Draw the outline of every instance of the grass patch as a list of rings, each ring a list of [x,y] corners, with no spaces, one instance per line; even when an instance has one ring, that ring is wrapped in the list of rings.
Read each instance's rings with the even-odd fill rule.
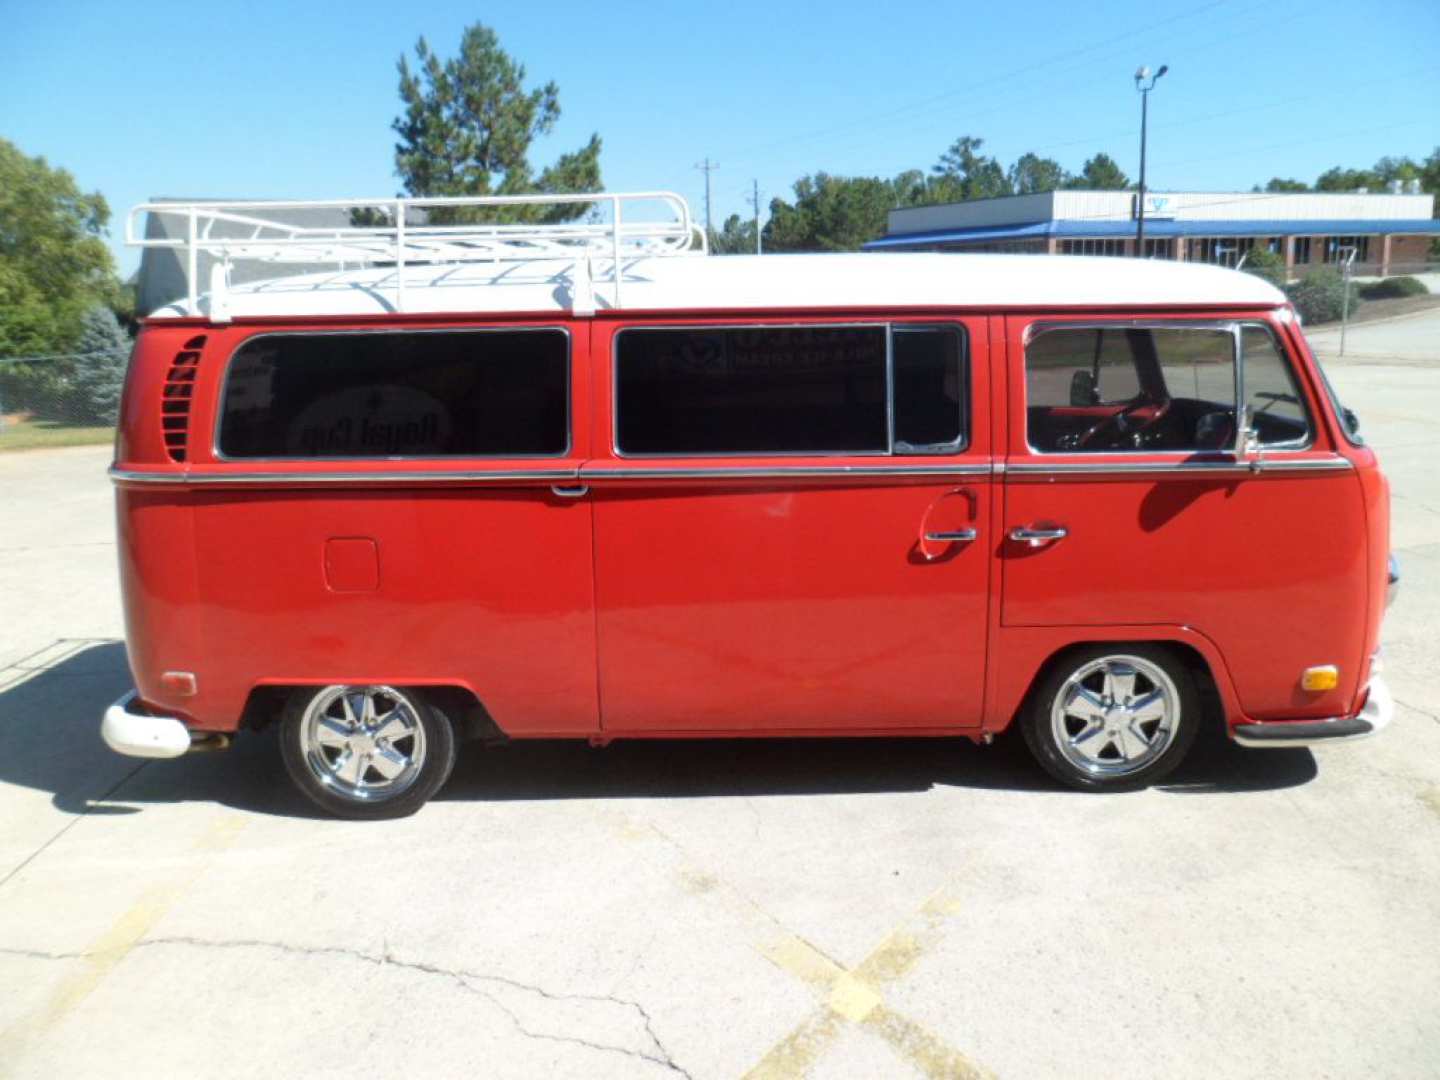
[[[0,417],[0,452],[18,450],[106,444],[112,443],[115,435],[114,428],[109,426],[85,426],[69,424],[59,421],[39,419],[22,415]]]

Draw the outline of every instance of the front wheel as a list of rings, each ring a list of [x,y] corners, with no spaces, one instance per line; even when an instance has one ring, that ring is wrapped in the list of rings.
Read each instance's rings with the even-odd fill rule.
[[[1167,774],[1179,764],[1195,740],[1201,718],[1200,699],[1192,674],[1169,648],[1151,645],[1100,645],[1080,649],[1053,666],[1032,697],[1022,724],[1026,741],[1039,763],[1060,782],[1084,790],[1126,790],[1146,786]]]
[[[317,689],[303,688],[290,695],[281,728],[282,755],[289,775],[304,794],[328,812],[344,818],[369,819],[404,817],[417,811],[448,779],[456,758],[456,740],[450,720],[415,691],[377,685],[359,686],[334,685]]]

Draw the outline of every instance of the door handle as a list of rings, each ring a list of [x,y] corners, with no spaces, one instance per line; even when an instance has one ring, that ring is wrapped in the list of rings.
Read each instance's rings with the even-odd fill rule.
[[[585,496],[588,492],[588,485],[583,484],[571,485],[560,485],[556,484],[551,486],[552,493],[557,496],[564,498],[579,498]]]
[[[1068,529],[1062,526],[1052,527],[1037,527],[1024,526],[1013,529],[1009,535],[1011,540],[1028,544],[1033,547],[1049,542],[1061,540],[1068,536]]]
[[[930,532],[924,533],[924,540],[933,543],[944,543],[967,542],[975,540],[978,535],[977,530],[972,528],[966,528],[957,530]]]

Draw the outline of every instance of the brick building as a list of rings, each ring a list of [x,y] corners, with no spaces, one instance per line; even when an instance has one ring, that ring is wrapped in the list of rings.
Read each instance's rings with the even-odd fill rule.
[[[1440,237],[1440,221],[1434,218],[1434,195],[1412,193],[1151,193],[1145,196],[1145,257],[1234,265],[1258,245],[1283,255],[1293,275],[1314,266],[1343,261],[1353,250],[1355,274],[1381,276],[1415,271],[1425,264],[1433,241]],[[993,251],[1134,256],[1138,194],[1130,191],[1057,190],[1053,192],[890,210],[886,235],[865,245],[867,250]]]

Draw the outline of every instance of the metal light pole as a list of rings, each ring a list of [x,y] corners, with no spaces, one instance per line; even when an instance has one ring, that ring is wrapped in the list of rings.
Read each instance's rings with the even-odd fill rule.
[[[1135,73],[1135,85],[1142,98],[1142,118],[1140,152],[1140,167],[1136,243],[1136,257],[1144,258],[1144,231],[1146,159],[1146,144],[1148,113],[1148,94],[1154,88],[1155,84],[1168,70],[1168,65],[1163,65],[1152,75],[1148,66],[1141,66]]]

